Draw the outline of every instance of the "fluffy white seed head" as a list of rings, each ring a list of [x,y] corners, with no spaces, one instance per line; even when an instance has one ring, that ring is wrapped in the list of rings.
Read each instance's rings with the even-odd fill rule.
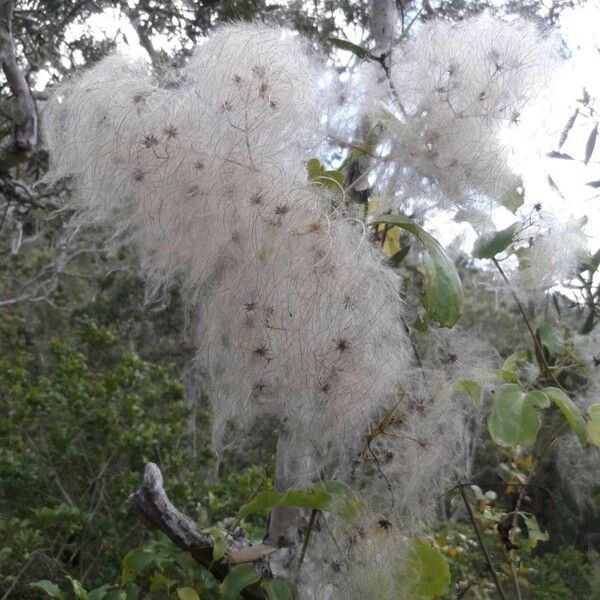
[[[518,122],[520,112],[545,82],[549,69],[556,57],[553,39],[542,37],[534,24],[524,21],[509,23],[485,17],[476,17],[453,24],[445,21],[433,21],[421,27],[412,39],[394,49],[391,59],[391,76],[396,96],[390,97],[390,104],[398,114],[398,118],[390,120],[396,143],[395,152],[400,160],[428,179],[447,202],[460,205],[487,204],[513,188],[517,180],[507,165],[508,150],[501,137],[502,129]]]
[[[573,219],[563,222],[548,216],[539,222],[529,237],[529,247],[523,250],[520,259],[520,269],[516,274],[516,280],[520,287],[528,292],[547,289],[555,285],[566,282],[573,278],[576,272],[576,268],[584,262],[589,256],[589,251],[587,245],[587,237],[584,232],[584,221]]]
[[[73,177],[76,223],[106,225],[137,250],[152,290],[180,284],[195,316],[199,365],[207,377],[207,391],[213,405],[213,434],[217,450],[234,440],[243,441],[265,428],[286,433],[288,462],[304,467],[285,476],[290,485],[303,484],[319,476],[343,478],[353,485],[368,505],[358,525],[335,524],[334,543],[318,535],[311,553],[337,545],[350,536],[357,540],[356,581],[343,583],[336,568],[330,565],[333,578],[321,577],[323,597],[358,597],[378,582],[384,591],[395,589],[394,564],[403,562],[407,537],[432,514],[437,500],[456,471],[467,472],[474,427],[479,419],[468,398],[442,393],[454,381],[466,377],[480,380],[489,353],[465,334],[432,330],[419,364],[406,332],[399,276],[383,264],[380,252],[370,245],[361,225],[337,213],[322,190],[304,183],[305,150],[318,140],[316,71],[301,42],[283,31],[254,25],[237,25],[220,29],[211,40],[199,47],[182,73],[155,80],[145,64],[117,56],[110,57],[60,89],[44,115],[52,168],[49,178]],[[366,432],[392,411],[396,417],[391,435],[381,436],[368,448]],[[381,522],[390,522],[392,534],[383,543],[359,531],[381,531]]]
[[[597,510],[597,503],[594,497],[598,492],[600,485],[600,455],[596,447],[583,448],[575,435],[569,434],[561,438],[557,443],[554,454],[555,463],[564,488],[568,491],[571,498],[582,512],[592,510]]]
[[[304,151],[317,131],[315,69],[299,40],[280,30],[247,25],[225,27],[198,49],[179,77],[156,82],[145,65],[117,56],[106,59],[61,90],[45,115],[46,135],[53,166],[51,177],[73,176],[78,222],[108,224],[138,249],[149,284],[157,290],[178,282],[183,287],[197,317],[198,359],[207,376],[214,411],[213,428],[217,449],[230,439],[241,439],[261,423],[290,431],[291,447],[312,455],[305,478],[310,479],[357,445],[374,414],[393,401],[399,381],[408,364],[407,338],[402,322],[399,278],[382,264],[382,256],[368,244],[362,228],[331,212],[324,194],[304,184]]]

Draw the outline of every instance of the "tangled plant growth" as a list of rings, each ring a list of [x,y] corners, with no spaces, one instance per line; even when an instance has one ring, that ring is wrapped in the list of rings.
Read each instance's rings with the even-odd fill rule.
[[[504,205],[516,212],[523,203],[501,134],[505,125],[517,125],[520,113],[544,82],[554,46],[530,24],[515,25],[480,18],[453,25],[432,22],[416,32],[414,38],[380,57],[353,47],[358,56],[381,65],[375,88],[365,92],[379,98],[378,111],[360,115],[370,123],[371,141],[354,151],[373,162],[352,182],[312,158],[334,126],[319,117],[331,113],[332,96],[319,85],[325,70],[300,39],[285,30],[257,25],[225,26],[197,49],[183,70],[155,75],[146,64],[114,55],[60,88],[43,118],[52,166],[49,181],[73,176],[76,225],[108,224],[117,241],[136,248],[153,293],[180,285],[193,316],[199,358],[213,410],[213,438],[217,452],[233,445],[244,446],[275,432],[277,436],[276,492],[259,493],[242,509],[243,515],[271,508],[267,541],[278,548],[269,559],[271,575],[280,575],[305,598],[398,597],[435,597],[443,593],[449,578],[440,553],[421,537],[446,489],[470,476],[481,430],[487,425],[494,442],[519,454],[524,446],[537,448],[543,412],[554,404],[560,427],[571,426],[585,452],[599,441],[599,406],[579,406],[565,393],[561,370],[544,351],[540,335],[531,329],[537,373],[528,379],[518,371],[531,356],[516,356],[499,370],[493,350],[454,326],[461,312],[462,292],[456,269],[440,244],[406,213],[424,215],[432,206],[457,207],[481,234],[474,255],[495,261],[501,252],[515,253],[522,267],[505,278],[538,290],[569,275],[584,256],[581,236],[574,231],[560,258],[548,257],[548,231],[534,215],[501,233],[489,230],[491,208]],[[371,241],[403,230],[424,246],[422,310],[401,292],[401,278]],[[366,181],[381,195],[381,206],[357,209],[348,194]],[[400,263],[408,254],[397,246],[393,258]],[[518,483],[525,486],[534,469],[532,465]],[[517,535],[518,500],[511,535]]]

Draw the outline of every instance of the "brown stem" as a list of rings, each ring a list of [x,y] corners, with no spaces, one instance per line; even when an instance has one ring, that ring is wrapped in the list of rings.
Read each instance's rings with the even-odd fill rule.
[[[296,582],[297,582],[299,574],[307,549],[310,538],[311,533],[313,529],[317,514],[319,510],[312,509],[306,531],[300,555],[298,561],[296,571]]]
[[[476,534],[481,549],[490,570],[499,594],[502,600],[508,600],[502,588],[498,575],[486,546],[480,529],[475,518],[475,516],[468,500],[464,489],[468,484],[459,484],[460,492],[471,522]]]

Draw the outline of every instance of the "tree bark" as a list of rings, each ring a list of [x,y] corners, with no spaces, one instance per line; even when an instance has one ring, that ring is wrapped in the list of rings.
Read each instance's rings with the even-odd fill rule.
[[[38,121],[35,102],[27,81],[17,63],[14,43],[12,33],[12,20],[14,8],[14,0],[0,0],[0,62],[14,99],[14,126],[12,134],[0,140],[0,166],[5,170],[24,160],[30,151],[36,147],[38,140]]]
[[[372,0],[371,34],[374,44],[373,54],[379,56],[390,51],[393,45],[395,29],[398,15],[395,0]]]
[[[183,550],[189,552],[196,561],[207,569],[219,580],[223,580],[230,569],[230,564],[237,564],[243,562],[253,562],[258,573],[265,578],[273,577],[269,557],[274,553],[275,548],[262,544],[255,544],[240,535],[223,532],[228,550],[223,560],[213,561],[213,539],[207,534],[203,533],[192,519],[177,509],[168,498],[163,486],[163,475],[155,463],[146,463],[141,489],[130,495],[127,501],[129,512],[138,518],[146,528],[160,530],[177,546]],[[266,598],[261,586],[255,585],[247,588],[243,591],[243,597],[253,600]]]

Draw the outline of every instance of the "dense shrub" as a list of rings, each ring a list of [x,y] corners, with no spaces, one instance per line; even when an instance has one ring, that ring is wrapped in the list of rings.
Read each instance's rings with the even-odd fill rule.
[[[51,340],[44,361],[33,360],[31,339],[24,335],[14,336],[15,352],[0,356],[0,409],[4,417],[0,425],[0,591],[8,591],[19,577],[12,593],[19,598],[26,582],[39,578],[63,580],[65,573],[90,584],[117,580],[123,555],[142,541],[144,533],[126,513],[125,500],[138,486],[145,461],[159,462],[165,474],[167,490],[179,507],[212,521],[224,515],[224,507],[240,505],[264,477],[264,470],[257,467],[228,476],[226,468],[214,492],[207,489],[212,459],[205,440],[196,446],[203,450],[193,455],[187,407],[184,402],[181,384],[172,378],[166,369],[143,361],[135,354],[124,349],[108,330],[89,322],[73,328],[74,343]],[[202,500],[203,510],[197,511],[197,501]],[[15,328],[24,334],[26,327]]]

